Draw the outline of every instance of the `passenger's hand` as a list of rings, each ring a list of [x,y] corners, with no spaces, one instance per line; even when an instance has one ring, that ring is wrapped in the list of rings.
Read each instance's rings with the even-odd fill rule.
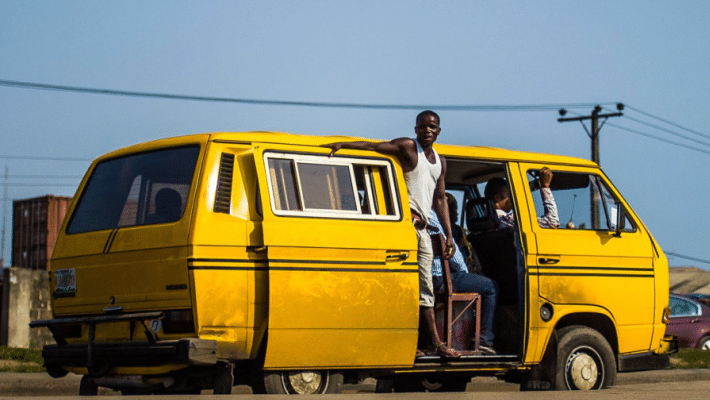
[[[329,157],[332,157],[335,153],[337,151],[342,148],[343,143],[329,143],[331,144],[326,144],[322,145],[322,147],[326,147],[331,149],[332,150],[329,155]]]
[[[550,169],[546,167],[543,167],[540,171],[540,181],[541,187],[548,188],[549,188],[553,177],[553,175]]]
[[[454,254],[455,250],[455,247],[453,239],[451,237],[447,239],[446,243],[446,247],[444,251],[444,258],[448,260],[452,258]]]

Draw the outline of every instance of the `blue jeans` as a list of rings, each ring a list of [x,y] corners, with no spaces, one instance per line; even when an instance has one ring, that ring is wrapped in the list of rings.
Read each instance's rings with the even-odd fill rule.
[[[466,293],[473,292],[478,293],[482,296],[481,307],[481,343],[489,346],[493,346],[494,334],[494,316],[497,302],[498,286],[495,282],[483,275],[459,272],[454,272],[452,275],[452,286],[455,293]],[[444,284],[443,277],[435,276],[433,279],[435,288],[441,287]]]

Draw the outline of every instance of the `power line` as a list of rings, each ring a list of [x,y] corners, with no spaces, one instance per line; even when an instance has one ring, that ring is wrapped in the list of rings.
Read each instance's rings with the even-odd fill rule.
[[[633,121],[668,133],[695,143],[704,145],[710,147],[710,143],[704,142],[692,137],[678,133],[662,127],[637,119],[633,117],[629,117],[628,115],[624,115],[624,118],[628,119]]]
[[[82,161],[80,162],[94,161],[91,159],[80,158],[70,157],[65,157],[43,156],[28,156],[6,155],[0,155],[0,159],[11,159],[28,160],[51,161]]]
[[[7,80],[0,80],[0,86],[28,89],[47,90],[132,97],[153,98],[176,100],[235,103],[280,106],[294,106],[334,108],[385,109],[395,110],[430,109],[453,111],[544,111],[557,110],[561,108],[575,108],[592,107],[597,104],[606,105],[612,105],[617,103],[585,103],[509,105],[431,105],[421,104],[417,105],[389,104],[350,103],[338,102],[317,102],[297,101],[267,100],[221,97],[171,94],[80,87]]]
[[[671,256],[690,260],[707,264],[710,264],[710,260],[707,260],[689,256],[684,255],[669,251],[665,251],[666,254]]]
[[[22,187],[55,187],[59,186],[66,187],[77,187],[78,185],[79,184],[61,183],[6,183],[5,186]]]
[[[632,106],[626,105],[627,108],[644,115],[655,119],[676,127],[698,135],[708,139],[710,139],[710,135],[705,134],[689,128],[683,126],[673,122],[651,114],[647,112],[643,111]]]
[[[691,146],[659,137],[654,135],[643,132],[629,128],[621,126],[611,123],[606,123],[610,126],[633,133],[664,142],[670,144],[704,153],[710,155],[710,150],[707,150]]]
[[[81,179],[83,176],[71,175],[7,175],[7,178],[14,179]]]

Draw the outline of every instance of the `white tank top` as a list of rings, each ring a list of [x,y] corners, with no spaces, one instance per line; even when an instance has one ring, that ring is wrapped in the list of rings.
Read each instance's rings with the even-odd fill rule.
[[[434,194],[437,182],[441,174],[442,169],[440,159],[438,153],[432,149],[435,156],[435,163],[433,164],[428,160],[419,142],[415,139],[417,150],[417,163],[415,167],[412,171],[403,173],[405,180],[409,197],[409,204],[412,210],[416,212],[428,223],[429,219],[429,215],[432,208]]]

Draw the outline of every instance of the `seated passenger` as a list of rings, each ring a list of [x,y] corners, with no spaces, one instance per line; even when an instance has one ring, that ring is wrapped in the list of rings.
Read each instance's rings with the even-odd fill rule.
[[[173,222],[180,219],[182,212],[182,200],[180,195],[176,190],[169,188],[162,188],[157,193],[155,199],[155,214],[149,216],[147,222],[152,224],[157,223]]]
[[[492,355],[496,353],[493,347],[494,335],[494,317],[497,299],[497,283],[482,275],[469,273],[462,254],[457,245],[454,245],[454,255],[449,262],[453,292],[462,293],[479,293],[482,299],[481,304],[481,323],[479,348],[483,354]],[[443,263],[439,257],[434,257],[432,265],[432,276],[435,291],[439,292],[445,284],[442,267]],[[433,234],[438,234],[442,232],[442,228],[435,213],[430,212],[429,231]]]
[[[512,208],[512,201],[510,197],[510,192],[507,181],[502,178],[492,178],[487,183],[484,191],[485,197],[493,201],[496,208],[500,223],[499,228],[512,228],[514,224],[514,214],[511,212]],[[543,202],[544,211],[544,215],[538,218],[539,225],[543,228],[557,228],[559,225],[559,219],[556,204],[550,186],[553,175],[549,168],[543,167],[540,171],[540,191]]]
[[[455,222],[458,221],[458,208],[457,201],[453,195],[447,192],[446,194],[451,226],[452,234],[455,243],[458,247],[470,271],[478,273],[480,272],[480,263],[468,240],[462,227]]]

